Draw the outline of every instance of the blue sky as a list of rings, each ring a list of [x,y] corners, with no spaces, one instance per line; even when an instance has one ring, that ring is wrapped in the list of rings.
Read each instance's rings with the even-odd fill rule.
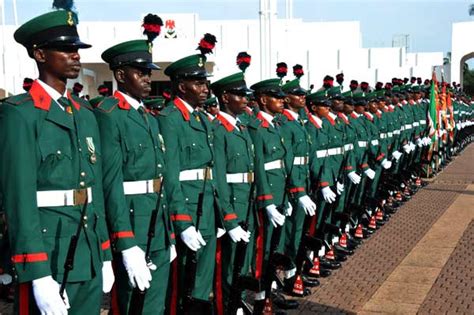
[[[451,26],[453,22],[473,20],[468,14],[469,5],[474,4],[474,0],[324,0],[294,0],[294,17],[303,19],[307,21],[324,21],[357,20],[361,21],[364,47],[384,47],[391,46],[393,34],[408,34],[410,39],[410,52],[427,51],[449,51],[451,44]],[[76,6],[79,12],[81,20],[135,20],[145,13],[198,13],[201,19],[251,19],[258,18],[259,0],[253,0],[137,0],[75,0]],[[50,8],[52,0],[17,0],[19,22],[21,23],[34,16],[43,13]],[[13,23],[12,0],[5,0],[6,6],[6,17],[7,23]],[[284,6],[285,0],[278,0],[280,18],[285,16]]]

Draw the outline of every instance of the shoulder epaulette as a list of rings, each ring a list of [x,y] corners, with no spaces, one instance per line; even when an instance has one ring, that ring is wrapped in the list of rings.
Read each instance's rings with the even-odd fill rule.
[[[262,121],[258,119],[255,119],[253,120],[248,123],[248,127],[252,129],[258,129],[262,122]]]
[[[97,105],[96,109],[106,113],[109,113],[113,111],[117,106],[119,101],[116,98],[112,97],[106,97]]]
[[[173,102],[168,102],[165,106],[165,108],[164,109],[160,111],[159,115],[162,116],[167,116],[174,112],[178,111],[178,109],[174,106]]]
[[[2,103],[14,105],[20,105],[26,102],[31,100],[31,98],[30,94],[26,93],[22,93],[22,94],[17,95],[6,98]]]

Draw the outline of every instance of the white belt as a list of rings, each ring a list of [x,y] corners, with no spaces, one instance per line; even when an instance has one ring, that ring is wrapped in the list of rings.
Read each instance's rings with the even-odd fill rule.
[[[401,130],[397,130],[393,131],[393,134],[396,135],[400,134]]]
[[[459,111],[455,111],[452,113],[457,114],[459,113]]]
[[[405,126],[401,126],[400,131],[404,131],[405,130]]]
[[[387,134],[385,133],[380,133],[380,138],[383,139],[387,138]]]
[[[388,132],[388,137],[393,137],[393,132]]]
[[[420,120],[420,124],[422,125],[426,125],[426,120]]]
[[[318,158],[322,158],[326,157],[328,153],[327,150],[320,150],[316,151],[316,157]]]
[[[92,191],[90,187],[86,189],[63,190],[37,191],[37,207],[50,207],[71,206],[75,206],[84,204],[86,195],[87,197],[87,202],[90,203],[92,202]]]
[[[361,147],[367,147],[367,141],[358,141],[358,146]]]
[[[329,149],[328,148],[327,153],[329,156],[334,155],[342,154],[342,152],[341,148],[331,148],[333,149]]]
[[[227,183],[252,183],[254,178],[254,174],[252,172],[248,172],[246,173],[238,173],[226,174],[226,179]]]
[[[293,165],[307,165],[308,163],[308,157],[304,156],[300,156],[298,157],[294,157]]]
[[[209,168],[205,168],[203,169],[199,169],[185,170],[180,172],[179,177],[179,181],[185,181],[200,180],[204,180],[205,176],[206,170],[208,171],[207,178],[208,180],[212,180],[212,170]]]
[[[411,129],[412,127],[412,125],[410,124],[405,124],[405,129]]]
[[[349,151],[354,149],[354,145],[352,144],[345,144],[344,147],[345,151]]]
[[[379,145],[379,141],[377,140],[371,140],[371,144],[374,146]]]
[[[160,191],[161,181],[161,179],[153,179],[149,180],[134,181],[124,182],[123,184],[124,194],[127,195],[133,195],[142,194],[155,193]]]
[[[414,127],[418,127],[419,126],[419,122],[414,122],[413,125]]]
[[[275,161],[268,162],[264,164],[264,167],[265,171],[276,169],[280,169],[284,167],[284,164],[282,160],[273,160]]]

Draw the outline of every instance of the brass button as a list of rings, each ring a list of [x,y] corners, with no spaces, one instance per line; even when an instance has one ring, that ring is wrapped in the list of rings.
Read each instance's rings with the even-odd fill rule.
[[[59,150],[57,150],[57,154],[60,155],[61,153],[61,151]]]
[[[82,171],[80,175],[82,176],[80,177],[85,177],[86,175],[87,174],[83,171],[83,173]]]
[[[80,184],[81,187],[85,187],[85,182],[83,181],[81,181]]]

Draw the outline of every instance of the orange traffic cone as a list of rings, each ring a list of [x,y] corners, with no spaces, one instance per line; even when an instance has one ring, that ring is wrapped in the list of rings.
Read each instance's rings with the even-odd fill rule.
[[[293,288],[292,292],[297,295],[303,296],[304,291],[303,281],[300,275],[297,275],[296,278]]]
[[[376,227],[376,221],[375,216],[372,216],[369,223],[368,227],[372,229],[376,229],[377,225]]]
[[[315,257],[313,260],[313,265],[309,272],[312,275],[319,276],[320,274],[320,266],[319,257]]]
[[[339,245],[344,248],[348,247],[347,246],[347,234],[345,233],[343,233],[339,241]]]
[[[363,237],[363,231],[362,226],[363,225],[359,224],[356,229],[354,237],[355,236],[357,238],[358,238],[362,239]]]

